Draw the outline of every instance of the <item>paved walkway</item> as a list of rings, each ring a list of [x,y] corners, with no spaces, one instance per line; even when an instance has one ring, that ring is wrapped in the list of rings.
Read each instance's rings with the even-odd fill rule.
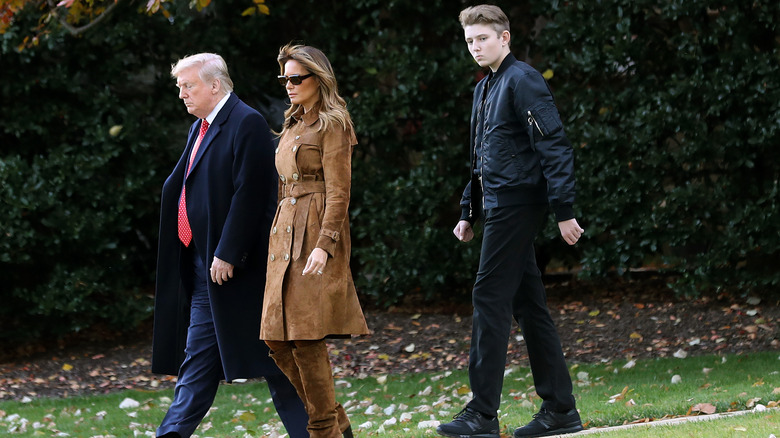
[[[707,421],[759,412],[779,411],[780,408],[759,408],[755,408],[750,410],[721,413],[708,415],[688,416],[647,422],[635,423],[611,427],[590,428],[578,433],[554,436],[563,438],[594,434],[614,431],[632,429],[640,427],[650,427]]]

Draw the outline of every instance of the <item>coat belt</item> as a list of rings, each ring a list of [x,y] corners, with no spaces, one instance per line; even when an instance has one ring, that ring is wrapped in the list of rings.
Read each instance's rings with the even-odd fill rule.
[[[323,181],[303,181],[301,182],[296,182],[283,185],[283,197],[295,197],[295,198],[312,193],[326,193],[325,182]]]
[[[295,211],[295,215],[293,223],[294,232],[293,237],[293,245],[292,258],[297,261],[300,258],[305,234],[307,230],[307,222],[312,196],[304,196],[314,193],[326,193],[325,181],[303,181],[283,185],[282,191],[284,198],[292,197],[296,199]]]

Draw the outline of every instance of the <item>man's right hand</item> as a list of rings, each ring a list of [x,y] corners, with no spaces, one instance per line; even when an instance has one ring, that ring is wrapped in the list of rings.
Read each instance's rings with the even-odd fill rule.
[[[474,237],[474,233],[471,224],[467,221],[461,219],[456,226],[453,231],[454,234],[457,239],[463,242],[468,242]]]

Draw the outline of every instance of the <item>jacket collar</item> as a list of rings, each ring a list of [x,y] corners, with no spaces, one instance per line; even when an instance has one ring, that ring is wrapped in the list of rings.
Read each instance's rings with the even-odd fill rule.
[[[511,52],[506,55],[499,68],[496,72],[490,72],[489,76],[489,80],[492,80],[503,73],[505,71],[513,64],[518,61]]]
[[[306,112],[304,112],[303,106],[299,106],[299,107],[293,115],[296,121],[303,121],[304,125],[311,126],[319,120],[319,114],[320,106],[318,102],[313,108]]]
[[[232,110],[238,102],[239,100],[235,93],[231,92],[227,100],[219,111],[210,125],[220,125],[224,124]]]

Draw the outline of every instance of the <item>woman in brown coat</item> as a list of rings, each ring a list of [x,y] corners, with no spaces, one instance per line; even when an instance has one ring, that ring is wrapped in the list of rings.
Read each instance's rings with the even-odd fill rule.
[[[310,46],[288,45],[281,48],[278,58],[282,74],[278,79],[286,88],[290,101],[276,154],[276,165],[279,176],[279,202],[270,237],[267,275],[260,336],[271,349],[271,356],[297,389],[309,416],[308,430],[312,438],[352,437],[350,423],[342,406],[336,401],[331,367],[325,337],[369,333],[357,296],[349,266],[351,245],[348,219],[351,179],[351,155],[356,139],[345,101],[339,96],[333,69],[326,56],[319,50]]]

